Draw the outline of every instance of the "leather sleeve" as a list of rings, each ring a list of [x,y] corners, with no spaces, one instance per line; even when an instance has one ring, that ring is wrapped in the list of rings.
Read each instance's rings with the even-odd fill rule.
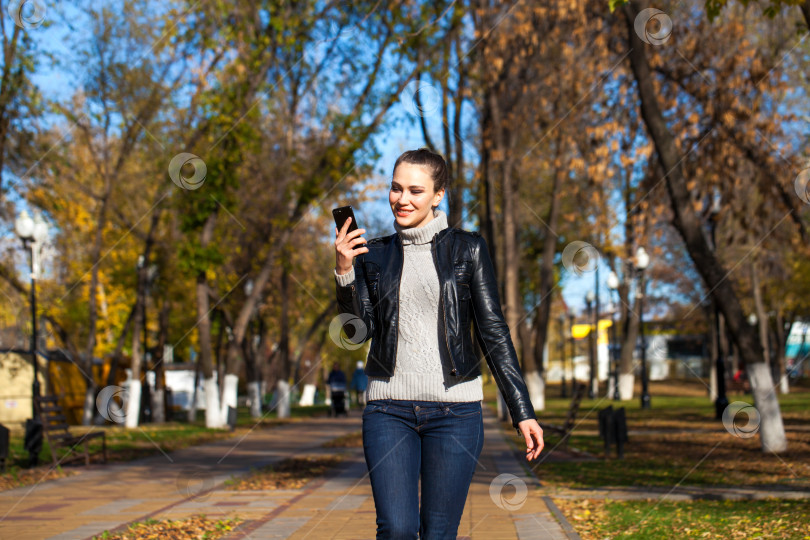
[[[349,326],[353,327],[353,331],[347,331],[347,336],[349,336],[352,343],[359,344],[371,339],[374,333],[374,323],[373,310],[370,299],[363,269],[363,255],[355,257],[354,271],[355,277],[354,281],[345,286],[341,286],[336,277],[336,293],[339,313],[352,315],[355,317],[344,317],[343,324],[344,328]]]
[[[518,423],[523,420],[536,418],[513,344],[508,326],[505,321],[501,308],[496,278],[486,243],[483,237],[477,235],[475,258],[476,262],[471,281],[471,294],[476,336],[490,370],[493,374],[498,388],[506,401],[516,431],[522,436],[518,428]]]

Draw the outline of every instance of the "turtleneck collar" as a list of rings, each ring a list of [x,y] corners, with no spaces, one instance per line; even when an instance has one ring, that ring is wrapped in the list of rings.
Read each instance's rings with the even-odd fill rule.
[[[424,226],[403,228],[394,220],[394,227],[402,240],[403,245],[412,244],[425,244],[430,242],[436,233],[448,227],[446,212],[434,207],[433,212],[434,218]]]

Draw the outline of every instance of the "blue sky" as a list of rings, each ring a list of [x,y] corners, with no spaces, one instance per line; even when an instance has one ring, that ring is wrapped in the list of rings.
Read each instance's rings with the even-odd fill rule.
[[[381,157],[374,167],[377,182],[386,182],[390,179],[391,169],[396,158],[402,151],[424,146],[424,140],[418,122],[413,121],[412,87],[390,111],[388,128],[374,139],[381,152]],[[75,31],[87,25],[80,11],[66,2],[55,5],[49,5],[46,20],[50,23],[28,31],[37,42],[40,50],[51,54],[66,65],[75,68],[70,40],[75,38]],[[51,68],[47,62],[42,62],[32,77],[47,99],[65,101],[72,95],[76,88],[80,74],[69,69]],[[585,309],[584,296],[594,288],[595,273],[587,272],[580,276],[566,272],[562,286],[563,299],[576,313]],[[358,219],[362,223],[364,214],[390,224],[394,220],[387,205],[387,188],[370,195],[375,202],[357,209]],[[608,272],[604,264],[599,274],[600,282],[599,290],[601,306],[605,307],[610,303],[609,292],[605,284]],[[428,114],[427,119],[435,141],[443,140],[438,135],[439,114]],[[477,141],[469,138],[465,143],[465,154],[468,160],[475,160],[477,153]],[[465,110],[465,117],[470,121],[475,111]],[[429,101],[430,94],[423,92],[423,100]],[[27,266],[21,256],[19,262],[23,269]],[[431,103],[422,103],[428,110]],[[444,202],[441,209],[448,210]],[[464,223],[469,228],[471,223]],[[394,227],[389,227],[391,233]]]

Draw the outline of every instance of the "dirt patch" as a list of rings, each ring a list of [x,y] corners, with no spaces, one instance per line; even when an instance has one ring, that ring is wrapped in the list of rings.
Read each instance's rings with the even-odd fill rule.
[[[343,456],[336,454],[305,456],[286,459],[279,463],[253,470],[245,477],[227,483],[226,490],[266,490],[289,489],[300,489],[313,479],[321,476],[342,461]]]
[[[202,539],[211,540],[221,538],[231,531],[239,520],[233,519],[212,520],[201,516],[195,516],[182,520],[148,520],[144,522],[132,524],[126,532],[113,534],[105,533],[98,536],[93,536],[94,540],[141,540],[164,539]]]
[[[363,445],[362,431],[356,431],[334,439],[323,444],[322,447],[329,448],[351,448],[362,447]]]

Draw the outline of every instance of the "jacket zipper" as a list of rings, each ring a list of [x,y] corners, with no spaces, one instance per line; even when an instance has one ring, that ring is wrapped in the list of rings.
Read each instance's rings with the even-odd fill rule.
[[[392,360],[392,376],[395,371],[398,347],[398,338],[400,298],[400,290],[401,284],[404,265],[404,248],[400,239],[401,260],[400,268],[399,281],[397,285],[397,333],[395,336],[395,352],[394,356]]]
[[[452,355],[447,337],[447,330],[445,310],[445,303],[442,301],[442,314],[444,325],[444,333],[448,354],[452,367],[450,374],[452,375],[456,375],[457,371]],[[435,233],[431,243],[432,243],[431,250],[438,275],[440,275],[439,266],[435,248],[436,247],[435,240],[439,233]],[[441,286],[441,278],[440,280],[440,292],[444,292]]]

